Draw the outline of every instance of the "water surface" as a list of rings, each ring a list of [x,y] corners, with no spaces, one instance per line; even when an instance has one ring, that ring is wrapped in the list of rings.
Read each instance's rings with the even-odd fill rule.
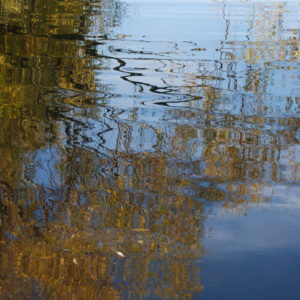
[[[296,2],[212,1],[132,1],[105,0],[99,1],[74,0],[70,1],[6,0],[0,4],[0,120],[0,294],[2,299],[299,299],[300,257],[300,186],[299,182],[300,154],[299,103],[300,83],[300,4]]]

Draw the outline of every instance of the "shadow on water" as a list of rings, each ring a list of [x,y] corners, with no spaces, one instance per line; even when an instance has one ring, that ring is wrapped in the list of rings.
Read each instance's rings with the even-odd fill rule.
[[[76,0],[71,1],[9,0],[1,2],[0,33],[0,156],[0,292],[3,299],[189,299],[200,297],[203,287],[199,261],[208,252],[202,241],[205,236],[205,221],[215,208],[241,213],[255,205],[275,201],[273,190],[279,187],[299,187],[299,64],[299,28],[292,27],[294,19],[283,20],[290,13],[284,3],[275,5],[210,3],[203,4],[203,15],[209,10],[219,27],[220,36],[198,41],[151,39],[140,35],[129,26],[131,5],[115,0],[90,1]],[[268,20],[254,8],[261,8],[271,16]],[[127,24],[128,32],[121,32],[123,22]],[[237,23],[241,33],[236,38]]]

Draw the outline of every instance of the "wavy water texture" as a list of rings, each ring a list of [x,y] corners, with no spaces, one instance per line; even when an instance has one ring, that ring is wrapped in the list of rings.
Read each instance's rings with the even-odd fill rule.
[[[291,261],[299,261],[299,203],[300,135],[299,103],[300,45],[299,2],[209,1],[147,1],[27,0],[7,0],[0,3],[0,157],[0,299],[292,299],[300,299],[296,277]],[[274,274],[274,260],[281,260],[281,276],[269,276],[268,271]],[[259,280],[265,281],[265,288],[261,288]],[[273,291],[272,286],[280,286],[280,290]],[[286,250],[287,257],[279,256]],[[262,280],[257,274],[266,275]]]

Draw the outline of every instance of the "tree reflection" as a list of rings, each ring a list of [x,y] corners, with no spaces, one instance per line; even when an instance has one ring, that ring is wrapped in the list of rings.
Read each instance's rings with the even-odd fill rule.
[[[131,299],[144,298],[189,299],[202,290],[197,261],[205,253],[201,240],[204,234],[205,207],[207,203],[233,208],[252,202],[265,201],[264,191],[270,182],[296,182],[298,166],[294,159],[287,161],[286,156],[294,153],[288,146],[297,144],[298,119],[295,115],[295,97],[278,97],[272,93],[272,72],[277,69],[272,62],[256,63],[263,41],[240,48],[225,49],[230,43],[230,20],[226,17],[225,35],[219,61],[199,62],[168,59],[153,59],[147,69],[147,61],[133,56],[143,51],[123,49],[118,41],[108,38],[124,14],[124,5],[117,1],[57,1],[45,3],[41,1],[3,1],[0,31],[0,116],[1,120],[0,211],[0,292],[3,298],[14,299],[35,297],[57,299]],[[123,99],[116,91],[124,84],[129,84],[136,98],[145,98],[144,104],[121,108],[121,101],[115,106],[113,101]],[[151,82],[151,72],[161,73],[162,87]],[[278,5],[279,12],[274,14],[273,22],[280,25],[283,5]],[[271,23],[275,36],[284,29]],[[292,42],[294,54],[300,42],[296,37]],[[104,74],[115,83],[106,83]],[[291,44],[282,41],[283,49]],[[119,57],[125,53],[127,58]]]

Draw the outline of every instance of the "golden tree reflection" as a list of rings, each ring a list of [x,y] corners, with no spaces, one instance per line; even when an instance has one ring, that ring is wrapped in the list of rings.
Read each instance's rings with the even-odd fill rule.
[[[299,179],[299,165],[294,157],[299,121],[294,112],[299,100],[292,91],[289,97],[276,96],[272,91],[272,72],[286,68],[293,72],[293,66],[288,64],[297,59],[299,41],[294,30],[291,41],[282,40],[279,33],[283,31],[280,25],[285,5],[277,5],[270,20],[264,21],[259,14],[257,24],[252,24],[253,42],[240,43],[228,40],[230,23],[227,19],[224,40],[219,50],[220,59],[209,63],[205,62],[161,60],[158,68],[137,68],[138,72],[155,72],[154,77],[168,70],[170,86],[162,88],[147,82],[147,76],[138,75],[147,83],[134,82],[135,73],[130,73],[130,63],[126,59],[101,55],[102,51],[109,42],[107,36],[120,21],[124,8],[119,1],[17,1],[1,1],[0,34],[0,157],[0,294],[2,299],[137,299],[142,298],[191,299],[203,289],[200,278],[199,260],[205,253],[201,240],[204,236],[205,209],[207,204],[238,210],[250,203],[259,203],[266,200],[265,189],[271,183],[285,182],[294,183]],[[131,84],[147,95],[155,96],[151,106],[144,105],[122,109],[110,104],[111,97],[119,99],[112,85],[103,83],[105,76]],[[280,42],[280,51],[265,51],[266,43],[271,37]],[[282,67],[278,61],[288,62]],[[117,53],[122,51],[114,44]],[[158,59],[150,62],[156,66]],[[224,50],[224,44],[232,48]],[[142,60],[139,64],[150,63]]]

